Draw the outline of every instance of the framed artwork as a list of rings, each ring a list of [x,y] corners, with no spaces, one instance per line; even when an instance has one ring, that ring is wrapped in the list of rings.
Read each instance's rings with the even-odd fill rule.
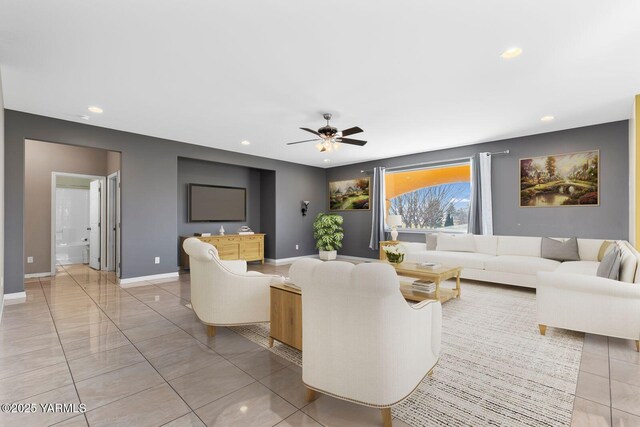
[[[588,151],[528,158],[520,159],[520,207],[554,207],[577,206],[599,206],[599,150]]]
[[[329,182],[329,211],[356,210],[370,210],[370,177],[359,178],[347,180]]]

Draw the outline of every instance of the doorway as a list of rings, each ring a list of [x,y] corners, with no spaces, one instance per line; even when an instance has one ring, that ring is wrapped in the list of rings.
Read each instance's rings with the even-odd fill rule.
[[[51,187],[52,200],[51,205],[51,275],[56,275],[56,265],[85,264],[96,270],[106,270],[106,264],[103,260],[107,245],[106,230],[103,226],[106,215],[106,177],[60,172],[52,172]]]
[[[107,177],[107,239],[106,270],[108,271],[115,272],[118,278],[120,275],[120,188],[120,172],[117,171]]]

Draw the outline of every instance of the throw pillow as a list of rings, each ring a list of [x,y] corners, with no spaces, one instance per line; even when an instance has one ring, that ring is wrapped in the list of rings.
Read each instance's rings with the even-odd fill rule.
[[[612,249],[615,242],[611,241],[605,240],[602,244],[599,250],[597,258],[598,261],[601,262],[608,251],[608,250]]]
[[[617,245],[613,245],[613,248],[607,252],[599,266],[597,270],[597,276],[614,280],[618,280],[621,261],[621,254],[620,250]]]
[[[563,242],[558,240],[546,237],[543,237],[541,244],[541,257],[543,258],[561,261],[580,261],[577,238],[575,237],[571,238]]]
[[[467,234],[451,235],[442,233],[438,233],[437,238],[437,251],[476,252],[476,247],[474,237],[472,234]]]
[[[433,233],[425,233],[426,239],[426,246],[428,251],[431,250],[436,250],[437,248],[437,234]]]

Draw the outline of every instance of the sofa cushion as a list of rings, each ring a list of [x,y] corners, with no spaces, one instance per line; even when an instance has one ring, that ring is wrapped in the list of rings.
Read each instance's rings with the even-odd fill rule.
[[[417,250],[415,251],[411,251],[405,252],[405,254],[404,261],[409,262],[427,262],[427,258],[429,254],[433,253],[434,251],[421,250]]]
[[[498,255],[500,256],[492,257],[485,261],[485,270],[509,273],[531,275],[535,275],[540,271],[545,271],[550,272],[554,271],[559,267],[561,263],[557,261],[531,256],[505,255]]]
[[[418,261],[410,260],[414,262],[430,262],[439,263],[448,266],[460,266],[464,268],[484,269],[485,261],[495,257],[493,256],[485,254],[466,252],[444,251],[427,251],[425,255],[426,258]]]
[[[638,260],[635,253],[628,247],[626,242],[621,241],[616,243],[620,250],[621,258],[619,280],[625,282],[630,283],[634,283],[635,276]]]
[[[586,261],[582,260],[580,261],[569,261],[561,263],[555,271],[557,273],[565,273],[582,274],[586,275],[595,276],[598,269],[600,263],[596,261]]]
[[[616,245],[609,251],[607,253],[601,261],[597,270],[597,276],[609,279],[617,280],[619,276],[620,272],[621,260],[621,253],[620,249]]]
[[[497,236],[483,235],[474,235],[474,237],[476,248],[476,252],[491,255],[497,255],[498,238]]]
[[[439,233],[437,239],[437,251],[473,252],[476,251],[474,236],[470,234],[450,235],[449,234]]]
[[[435,233],[425,233],[426,244],[427,250],[436,250],[437,248],[437,234]]]
[[[540,257],[541,253],[541,237],[502,236],[498,236],[498,240],[497,255],[511,255],[535,257]]]
[[[602,261],[609,250],[612,250],[615,245],[614,241],[605,240],[607,241],[602,242],[598,251],[597,258],[598,261]]]
[[[399,249],[405,253],[405,254],[415,252],[422,252],[426,251],[427,247],[426,247],[425,243],[413,242],[404,242],[404,241],[399,243]]]
[[[543,258],[561,261],[580,261],[577,238],[572,238],[562,241],[546,237],[542,237],[541,246],[541,255]]]

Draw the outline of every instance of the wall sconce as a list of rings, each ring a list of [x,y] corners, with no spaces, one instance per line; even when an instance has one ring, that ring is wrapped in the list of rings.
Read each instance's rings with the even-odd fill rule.
[[[306,216],[310,202],[311,201],[302,201],[301,203],[302,209],[301,207],[302,216]]]

